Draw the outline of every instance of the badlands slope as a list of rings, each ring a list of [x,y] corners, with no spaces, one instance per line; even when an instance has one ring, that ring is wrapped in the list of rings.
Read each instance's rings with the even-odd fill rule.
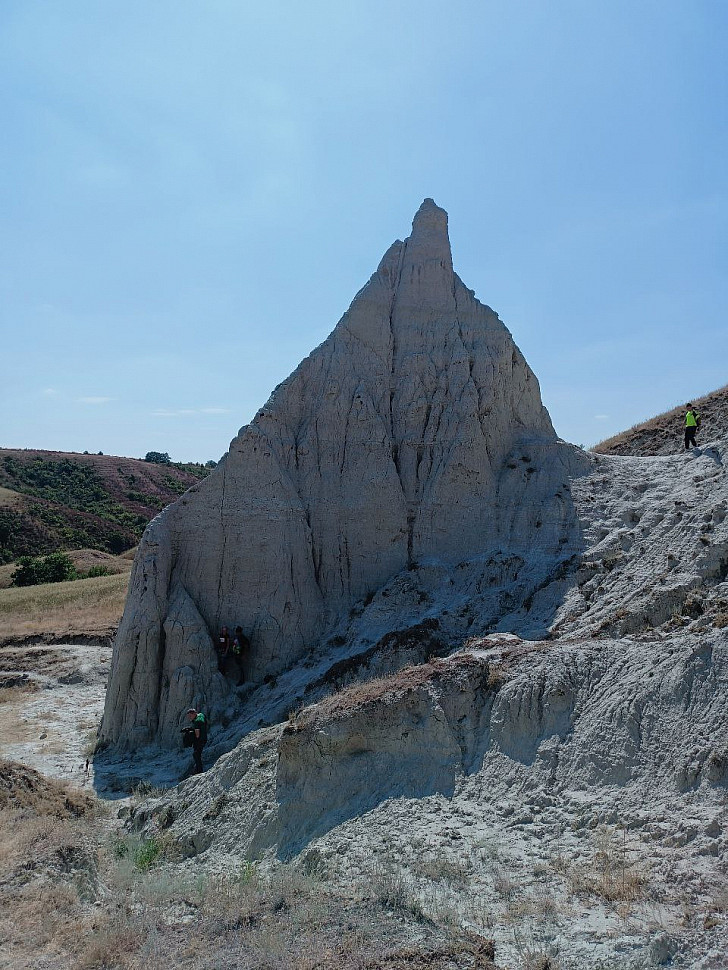
[[[388,907],[494,939],[496,962],[502,967],[635,968],[667,964],[704,970],[728,966],[727,808],[728,746],[728,482],[725,441],[719,437],[690,452],[644,457],[586,454],[558,440],[540,403],[537,383],[496,314],[479,304],[452,272],[443,211],[426,201],[406,242],[396,243],[329,339],[278,389],[252,425],[241,430],[223,467],[152,523],[142,543],[114,656],[102,734],[111,747],[96,761],[99,787],[144,769],[166,784],[177,778],[184,757],[175,745],[183,707],[194,700],[214,711],[206,771],[138,807],[128,824],[174,848],[179,871],[226,873],[254,860],[259,870],[304,869],[343,894],[370,889]],[[216,673],[209,633],[247,595],[254,652],[250,683],[236,690]],[[262,481],[271,487],[250,504],[247,486]],[[198,545],[206,535],[210,554],[203,570]]]
[[[489,636],[463,637],[446,657],[423,659],[444,651],[438,618],[447,609],[468,621],[491,606],[492,591],[457,569],[434,571],[429,585],[418,576],[412,589],[384,587],[353,623],[358,631],[379,629],[384,599],[407,603],[421,624],[393,642],[390,634],[359,668],[340,664],[340,684],[354,675],[360,681],[333,695],[316,666],[262,688],[256,710],[274,721],[287,704],[295,708],[288,721],[253,731],[207,772],[145,806],[134,821],[149,830],[162,821],[190,864],[225,871],[243,859],[261,859],[266,866],[316,863],[327,878],[344,886],[389,876],[435,919],[445,913],[465,927],[494,938],[504,966],[517,966],[525,951],[552,956],[561,967],[646,967],[662,963],[704,969],[728,966],[727,806],[728,758],[728,484],[721,442],[685,456],[646,458],[592,456],[589,472],[570,483],[584,546],[572,569],[537,592],[528,608],[503,617]],[[531,639],[528,632],[549,622],[548,638]],[[388,675],[386,668],[409,660],[419,662]],[[498,595],[518,599],[505,582]]]

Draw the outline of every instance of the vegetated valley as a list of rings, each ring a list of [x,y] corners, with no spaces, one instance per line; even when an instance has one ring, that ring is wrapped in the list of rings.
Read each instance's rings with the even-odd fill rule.
[[[0,449],[0,563],[10,563],[22,556],[35,556],[57,551],[90,548],[120,554],[136,545],[147,523],[162,509],[210,471],[205,466],[192,464],[159,464],[131,458],[34,450]]]

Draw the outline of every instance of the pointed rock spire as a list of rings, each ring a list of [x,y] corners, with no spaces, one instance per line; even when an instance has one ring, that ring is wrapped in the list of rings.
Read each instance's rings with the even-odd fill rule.
[[[501,517],[496,502],[505,457],[524,433],[552,443],[556,439],[534,375],[493,311],[479,303],[453,272],[446,212],[427,198],[416,213],[410,237],[394,244],[330,336],[278,387],[265,406],[231,443],[229,455],[210,476],[161,513],[146,530],[135,561],[126,608],[116,641],[102,731],[108,740],[134,745],[145,739],[174,744],[178,732],[176,712],[194,704],[222,712],[238,702],[217,668],[211,638],[222,625],[242,627],[252,644],[247,673],[255,682],[277,673],[320,644],[355,604],[398,574],[428,560],[454,564],[500,545]],[[523,509],[537,509],[541,496],[534,496]]]
[[[438,206],[431,198],[426,198],[421,205],[414,217],[412,225],[412,233],[410,239],[416,245],[428,245],[434,254],[451,257],[448,233],[448,216],[446,211]]]

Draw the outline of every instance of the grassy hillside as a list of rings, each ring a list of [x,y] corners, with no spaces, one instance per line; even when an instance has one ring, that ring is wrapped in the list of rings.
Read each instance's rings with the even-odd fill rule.
[[[0,645],[29,638],[40,637],[54,642],[78,636],[101,639],[113,636],[120,620],[125,600],[131,565],[129,561],[129,570],[113,575],[18,588],[12,587],[0,589]]]
[[[9,563],[24,555],[41,555],[58,550],[95,549],[118,554],[136,545],[147,523],[163,508],[210,471],[205,466],[190,464],[155,464],[132,458],[44,451],[0,449],[0,563]]]
[[[685,408],[684,403],[599,443],[591,450],[605,454],[643,456],[672,454],[683,450],[684,420]],[[728,435],[728,384],[726,386],[700,398],[693,398],[692,402],[701,414],[702,424],[697,437],[698,445],[716,439],[725,439]]]

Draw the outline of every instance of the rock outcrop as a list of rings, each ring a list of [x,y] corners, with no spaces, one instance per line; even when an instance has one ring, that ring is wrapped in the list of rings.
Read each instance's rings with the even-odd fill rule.
[[[586,459],[558,440],[541,400],[538,382],[498,316],[474,297],[453,271],[445,211],[426,199],[415,217],[411,236],[394,244],[329,337],[274,392],[269,401],[231,443],[229,453],[212,474],[154,520],[145,533],[135,561],[126,608],[116,640],[102,730],[104,739],[127,747],[150,741],[176,744],[180,715],[190,703],[200,703],[218,719],[230,720],[243,704],[217,668],[210,635],[222,624],[241,625],[253,644],[246,674],[256,683],[285,669],[330,636],[357,602],[366,601],[401,572],[471,562],[481,576],[500,557],[515,556],[527,575],[519,591],[522,602],[579,543],[578,527],[569,496],[568,478]]]
[[[272,851],[285,860],[350,819],[364,832],[368,813],[386,802],[388,812],[409,813],[413,826],[420,822],[425,798],[441,794],[453,807],[472,799],[484,824],[501,800],[519,807],[528,801],[558,807],[561,822],[571,824],[584,802],[601,810],[602,818],[613,818],[614,809],[649,820],[652,805],[711,815],[721,806],[728,777],[728,710],[724,701],[728,680],[728,646],[723,635],[715,630],[705,637],[680,634],[669,642],[587,641],[577,644],[525,641],[502,635],[473,640],[467,649],[440,660],[403,669],[391,677],[355,686],[302,711],[285,724],[252,733],[205,775],[149,804],[135,819],[139,827],[170,806],[184,805],[171,830],[190,855],[205,851],[250,857]],[[211,823],[211,805],[217,801],[217,814]],[[727,850],[724,840],[714,854]]]

